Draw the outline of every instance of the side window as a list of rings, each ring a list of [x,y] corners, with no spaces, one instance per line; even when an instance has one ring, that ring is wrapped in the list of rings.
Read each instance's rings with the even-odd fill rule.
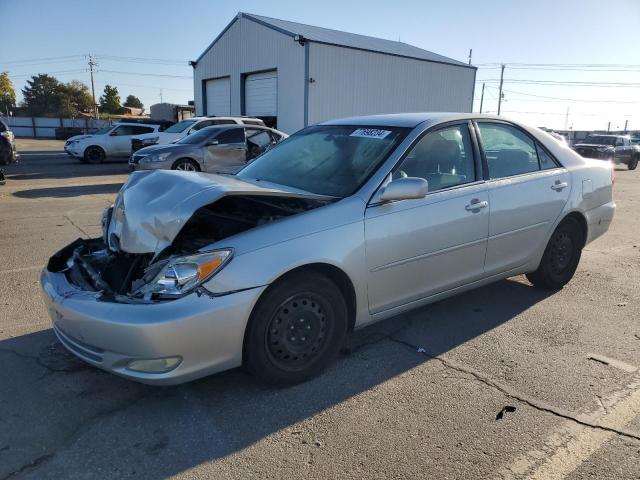
[[[558,166],[554,159],[538,144],[536,142],[536,146],[538,157],[540,168],[542,170],[557,168]]]
[[[524,133],[517,129],[508,125],[480,122],[478,125],[483,146],[489,169],[490,178],[496,179],[538,171],[539,167],[536,148],[533,140]]]
[[[233,128],[226,130],[222,131],[216,138],[219,144],[230,144],[245,143],[244,128]]]
[[[133,129],[134,127],[127,125],[121,125],[114,130],[115,135],[113,136],[126,136],[133,135]]]
[[[154,132],[154,128],[152,127],[138,126],[133,126],[132,129],[133,135],[137,135],[141,134],[152,133]]]
[[[419,177],[427,180],[429,191],[434,191],[475,181],[475,167],[472,146],[467,125],[457,125],[429,133],[422,137],[396,169],[393,174],[393,178],[412,177]]]
[[[192,127],[191,131],[197,131],[203,128],[208,127],[214,125],[214,121],[212,120],[206,120],[198,123]]]

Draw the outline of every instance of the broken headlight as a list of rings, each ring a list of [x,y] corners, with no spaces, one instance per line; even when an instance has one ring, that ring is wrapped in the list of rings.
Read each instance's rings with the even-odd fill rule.
[[[224,267],[231,258],[233,252],[230,248],[169,259],[153,277],[150,281],[136,289],[135,294],[146,296],[154,295],[164,297],[177,297],[188,293],[209,279]]]

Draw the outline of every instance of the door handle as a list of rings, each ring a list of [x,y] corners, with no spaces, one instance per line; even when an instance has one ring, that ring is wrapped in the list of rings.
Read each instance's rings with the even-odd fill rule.
[[[550,188],[556,191],[560,191],[569,186],[567,182],[556,181]]]
[[[478,199],[472,199],[470,203],[471,204],[469,204],[465,206],[465,210],[469,211],[473,211],[485,208],[489,205],[488,201],[481,201]]]

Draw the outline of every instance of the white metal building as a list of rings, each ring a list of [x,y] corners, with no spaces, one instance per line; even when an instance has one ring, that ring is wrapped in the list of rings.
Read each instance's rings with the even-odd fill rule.
[[[334,118],[379,113],[429,111],[470,112],[472,108],[476,67],[403,43],[317,27],[240,12],[192,65],[194,69],[194,96],[197,115],[242,115],[262,117],[267,121],[277,122],[277,128],[291,134],[304,126]]]

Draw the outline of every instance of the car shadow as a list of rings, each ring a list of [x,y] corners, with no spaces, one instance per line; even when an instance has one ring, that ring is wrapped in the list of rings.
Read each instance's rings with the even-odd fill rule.
[[[201,464],[238,452],[271,435],[350,399],[498,327],[549,296],[551,292],[537,289],[517,279],[508,279],[376,324],[353,333],[337,361],[321,377],[286,389],[262,385],[240,368],[176,387],[151,387],[128,381],[85,364],[67,352],[58,342],[50,329],[0,341],[0,354],[3,364],[0,376],[0,479],[33,464],[46,471],[48,478],[65,478],[80,471],[88,475],[85,462],[90,463],[96,479],[106,472],[123,472],[132,465],[147,478],[166,478]],[[301,432],[291,427],[292,442]],[[35,469],[33,478],[43,478],[42,471]]]
[[[61,198],[74,197],[86,195],[105,194],[114,194],[118,192],[122,186],[122,183],[110,183],[106,184],[80,185],[65,186],[61,187],[38,188],[16,191],[12,194],[17,197],[30,199],[50,197]]]

